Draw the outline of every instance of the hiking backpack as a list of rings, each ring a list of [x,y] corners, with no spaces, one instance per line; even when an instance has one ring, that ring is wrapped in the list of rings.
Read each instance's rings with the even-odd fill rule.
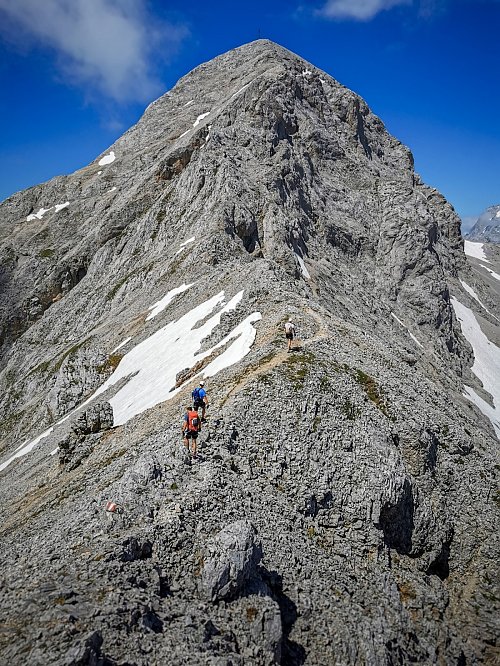
[[[199,423],[198,412],[194,411],[189,411],[188,414],[188,430],[192,432],[198,432],[199,428]]]
[[[192,397],[194,402],[198,402],[201,400],[200,395],[200,388],[195,388],[192,392]]]

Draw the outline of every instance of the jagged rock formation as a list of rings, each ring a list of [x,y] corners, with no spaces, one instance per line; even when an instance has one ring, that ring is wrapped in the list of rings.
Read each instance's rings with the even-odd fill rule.
[[[322,72],[275,44],[259,40],[199,66],[147,109],[142,119],[112,146],[108,154],[86,168],[15,195],[0,205],[2,288],[0,365],[2,562],[0,654],[8,662],[68,664],[297,664],[496,663],[498,628],[498,450],[489,383],[471,370],[477,351],[462,334],[449,293],[475,313],[481,274],[471,270],[463,252],[459,218],[440,194],[420,181],[409,150],[394,139],[359,97]],[[210,416],[200,435],[200,459],[192,462],[179,438],[183,409],[199,374],[207,377]],[[498,299],[492,293],[478,320],[493,340],[500,315]],[[293,317],[301,339],[288,355],[281,330],[288,315]],[[483,414],[463,394],[479,396]]]
[[[466,237],[468,240],[477,242],[500,243],[500,205],[496,205],[488,208],[480,215],[472,228]]]

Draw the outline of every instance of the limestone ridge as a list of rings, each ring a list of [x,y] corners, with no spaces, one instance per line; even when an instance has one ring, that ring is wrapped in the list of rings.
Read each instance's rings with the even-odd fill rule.
[[[361,98],[309,63],[272,42],[258,40],[198,66],[146,110],[141,120],[89,166],[12,196],[0,205],[0,377],[1,467],[2,562],[0,655],[10,663],[202,664],[494,663],[497,656],[498,453],[490,385],[471,371],[477,350],[464,337],[449,294],[475,312],[490,341],[498,340],[499,298],[488,286],[496,273],[472,270],[464,256],[458,216],[441,195],[418,178],[410,151],[391,136]],[[201,435],[201,459],[191,465],[178,439],[182,409],[199,373],[208,376],[209,420]],[[281,325],[292,315],[301,339],[298,351],[286,355]],[[462,396],[464,383],[480,397],[483,414]],[[110,401],[117,427],[110,428]],[[110,500],[118,510],[104,511]]]

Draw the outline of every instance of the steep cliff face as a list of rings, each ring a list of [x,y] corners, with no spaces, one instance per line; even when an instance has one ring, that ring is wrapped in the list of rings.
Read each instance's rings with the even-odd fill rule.
[[[474,398],[487,418],[462,397],[463,384],[486,404],[491,386],[472,366],[479,353],[454,316],[457,298],[467,310],[476,303],[461,279],[471,275],[461,246],[460,222],[449,204],[414,173],[411,152],[394,139],[359,97],[319,70],[274,43],[258,40],[198,67],[147,109],[142,119],[89,167],[17,194],[0,204],[1,273],[1,414],[4,583],[0,600],[6,628],[16,637],[0,644],[5,657],[33,663],[173,663],[494,663],[496,646],[495,550],[498,546],[498,512],[493,487],[499,456],[490,412]],[[201,458],[191,461],[179,439],[180,419],[197,377],[208,378],[209,418],[200,435]],[[291,315],[301,337],[293,353],[286,353],[281,327]],[[499,301],[492,299],[480,322],[496,331]],[[104,511],[108,500],[119,505],[120,512]],[[12,604],[23,609],[13,618]]]

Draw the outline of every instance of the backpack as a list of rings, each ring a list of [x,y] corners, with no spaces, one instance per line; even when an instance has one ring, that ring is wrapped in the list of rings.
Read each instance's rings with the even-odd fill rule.
[[[285,325],[285,331],[286,333],[290,333],[293,332],[295,327],[294,327],[293,323],[289,322],[286,322]]]
[[[199,423],[198,412],[194,411],[190,411],[186,414],[188,414],[188,430],[192,432],[198,432],[199,430]]]
[[[192,397],[194,402],[198,402],[201,401],[200,394],[200,388],[195,388],[192,393]]]

